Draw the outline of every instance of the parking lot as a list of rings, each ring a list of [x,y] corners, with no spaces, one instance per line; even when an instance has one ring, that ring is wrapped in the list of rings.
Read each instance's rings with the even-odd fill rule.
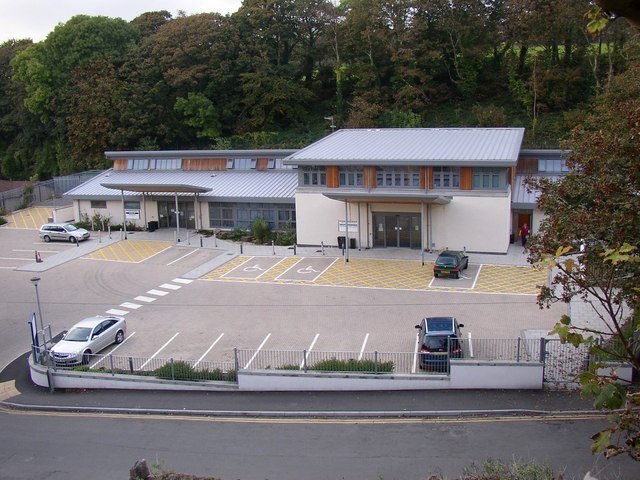
[[[86,316],[110,313],[125,316],[129,327],[126,342],[102,352],[134,357],[186,359],[204,361],[232,361],[234,348],[245,349],[350,352],[413,352],[417,346],[414,325],[424,316],[453,315],[466,325],[462,332],[475,338],[518,337],[523,329],[550,329],[563,312],[559,307],[541,311],[535,303],[536,286],[545,276],[527,267],[503,266],[472,263],[461,279],[433,279],[431,264],[417,261],[353,257],[347,264],[341,257],[268,256],[232,255],[227,250],[180,245],[137,237],[124,241],[92,238],[78,247],[64,243],[41,243],[36,230],[0,229],[2,266],[0,284],[6,294],[0,303],[0,332],[4,363],[29,349],[26,320],[35,309],[35,295],[30,279],[35,274],[23,268],[33,261],[29,252],[42,251],[44,264],[72,249],[92,251],[37,273],[44,321],[55,336]]]

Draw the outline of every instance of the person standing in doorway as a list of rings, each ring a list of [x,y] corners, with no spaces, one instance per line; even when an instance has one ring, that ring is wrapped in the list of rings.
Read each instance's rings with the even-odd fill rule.
[[[530,233],[530,231],[527,223],[526,223],[521,227],[520,232],[521,242],[523,247],[526,245],[527,239]]]

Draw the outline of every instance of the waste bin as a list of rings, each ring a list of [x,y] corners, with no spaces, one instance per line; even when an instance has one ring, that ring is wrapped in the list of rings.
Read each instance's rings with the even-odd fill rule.
[[[149,222],[148,223],[148,230],[149,232],[153,232],[158,229],[158,221],[151,221]]]
[[[350,238],[350,249],[355,249],[356,247],[356,239],[354,238]]]
[[[337,238],[338,244],[338,248],[343,249],[345,249],[346,245],[346,237],[344,236],[338,236]]]
[[[512,232],[510,235],[510,244],[514,244],[514,235]]]

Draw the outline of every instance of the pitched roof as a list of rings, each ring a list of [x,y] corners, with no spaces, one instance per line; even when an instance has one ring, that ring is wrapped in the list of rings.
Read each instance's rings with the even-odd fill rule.
[[[402,128],[400,129],[346,129],[337,131],[286,158],[284,164],[313,165],[333,165],[338,164],[361,165],[396,165],[481,166],[515,166],[517,161],[524,133],[524,128]]]
[[[65,193],[66,198],[78,199],[120,197],[119,189],[124,188],[125,196],[140,196],[142,191],[146,191],[155,196],[174,195],[175,191],[181,192],[206,191],[199,197],[204,200],[253,201],[293,202],[298,179],[297,172],[293,170],[263,171],[199,171],[195,172],[185,171],[116,171],[111,169]],[[125,190],[128,185],[132,190]]]

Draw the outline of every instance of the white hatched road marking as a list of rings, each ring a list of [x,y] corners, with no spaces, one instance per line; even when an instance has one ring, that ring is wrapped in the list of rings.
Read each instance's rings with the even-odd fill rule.
[[[131,312],[127,311],[116,309],[110,309],[105,312],[111,315],[115,315],[122,316],[127,314]]]
[[[299,369],[301,370],[303,369],[307,359],[314,346],[316,342],[319,337],[319,333],[317,333],[314,338],[305,355],[304,361],[301,363]]]
[[[195,249],[190,252],[182,256],[171,262],[166,265],[169,266],[199,251],[196,249]]]
[[[172,281],[172,282],[184,284],[189,284],[193,282],[193,280],[181,278],[174,278]]]
[[[161,287],[158,288],[164,288],[170,290],[177,290],[183,287],[180,287],[182,286],[166,283],[159,286]]]
[[[106,355],[102,358],[94,363],[94,364],[90,366],[90,368],[94,368],[99,364],[102,362],[110,355],[114,352],[128,340],[135,335],[135,331],[129,335],[119,344],[114,348]]]
[[[164,296],[168,294],[169,292],[153,289],[146,292],[149,294],[159,296]]]
[[[143,306],[142,305],[129,302],[125,302],[121,304],[120,305],[120,306],[125,308],[134,309],[134,310],[139,308]]]
[[[364,340],[360,351],[360,356],[359,354],[358,360],[361,360],[369,337],[369,333],[367,333]]]
[[[194,365],[194,369],[196,367],[218,342],[224,335],[224,333],[221,333],[219,336],[213,343],[197,361]]]
[[[271,335],[271,333],[269,333],[265,338],[254,354],[244,368],[246,371],[250,365],[261,350]]]
[[[144,363],[141,365],[140,370],[141,370],[149,363],[171,342],[179,335],[179,332],[178,332],[169,340],[159,349]]]
[[[152,302],[156,300],[156,298],[154,298],[143,296],[138,296],[133,299],[139,301],[140,301],[148,303]]]

